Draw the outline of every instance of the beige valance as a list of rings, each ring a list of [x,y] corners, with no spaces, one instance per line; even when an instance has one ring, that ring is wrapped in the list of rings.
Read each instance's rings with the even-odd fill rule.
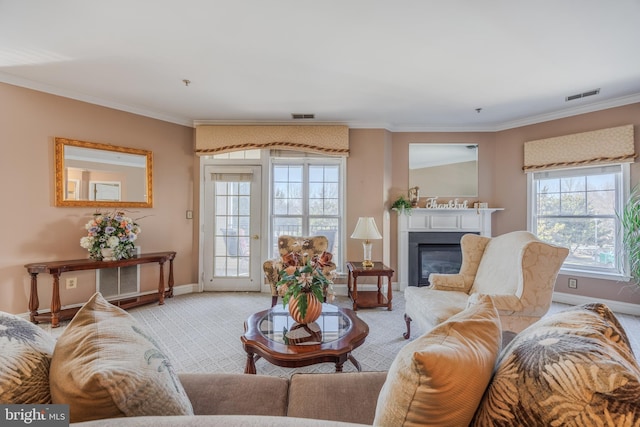
[[[196,127],[196,141],[195,154],[200,155],[210,155],[242,150],[257,149],[281,149],[302,151],[341,156],[349,156],[349,138],[348,127],[344,125],[201,125]]]
[[[524,142],[524,163],[523,170],[527,172],[536,170],[557,169],[591,165],[618,163],[628,163],[633,162],[636,156],[634,148],[634,135],[633,124],[623,126],[551,138]]]

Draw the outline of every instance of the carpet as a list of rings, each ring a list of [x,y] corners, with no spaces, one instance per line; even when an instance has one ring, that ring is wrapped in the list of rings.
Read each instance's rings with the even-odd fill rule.
[[[252,314],[269,308],[271,299],[269,294],[237,292],[206,292],[179,296],[166,300],[165,306],[149,305],[128,310],[132,315],[147,328],[163,347],[177,372],[215,372],[238,373],[244,372],[246,357],[240,338],[244,331],[244,321]],[[403,293],[395,293],[393,311],[388,311],[384,308],[360,309],[355,313],[369,326],[370,331],[364,343],[352,352],[364,371],[387,371],[400,348],[408,342],[401,336],[405,330],[403,317],[404,311]],[[257,374],[288,377],[297,372],[318,373],[335,372],[335,364],[323,363],[295,369],[275,366],[263,359],[256,361]],[[345,296],[338,296],[332,304],[346,308],[352,308],[352,302]],[[356,372],[356,368],[348,360],[343,367],[343,372]]]
[[[251,314],[270,308],[271,296],[265,293],[233,292],[206,292],[181,295],[167,300],[164,306],[152,304],[130,309],[129,313],[136,318],[163,347],[176,372],[194,372],[244,373],[246,357],[240,338],[244,331],[244,322]],[[403,292],[394,292],[392,312],[382,308],[360,309],[355,313],[369,326],[369,334],[363,344],[351,353],[361,365],[363,371],[387,371],[399,350],[409,342],[424,333],[416,324],[412,323],[412,335],[409,341],[401,336],[405,332],[404,311],[405,302]],[[284,368],[276,366],[263,359],[256,361],[257,374],[285,377],[301,372],[310,373],[335,373],[335,364],[323,363],[300,368]],[[640,328],[640,318],[622,314],[616,314],[628,334],[635,354],[640,354],[640,339],[637,332]],[[340,307],[352,308],[352,302],[345,296],[338,296],[332,303]],[[39,325],[56,337],[60,335],[68,322],[63,322],[60,328],[51,329],[49,324]],[[553,302],[548,315],[562,310],[570,306]],[[343,372],[356,372],[356,368],[348,360],[343,367]]]

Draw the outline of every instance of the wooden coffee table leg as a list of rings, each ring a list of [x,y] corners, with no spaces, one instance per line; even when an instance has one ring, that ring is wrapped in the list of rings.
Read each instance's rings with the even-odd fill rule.
[[[247,352],[247,356],[245,369],[244,373],[247,374],[256,374],[256,369],[255,365],[254,354],[251,352]]]
[[[361,372],[361,366],[359,362],[351,355],[353,354],[349,354],[348,357],[348,358],[351,362],[356,368],[359,371],[357,372]]]

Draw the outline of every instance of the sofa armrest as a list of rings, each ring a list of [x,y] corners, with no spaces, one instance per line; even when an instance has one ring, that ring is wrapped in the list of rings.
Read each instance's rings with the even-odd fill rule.
[[[288,380],[284,378],[259,375],[211,373],[182,373],[178,376],[192,404],[195,415],[262,415],[285,416],[287,411],[288,391]]]
[[[386,378],[387,372],[351,372],[347,373],[313,374],[294,374],[290,381],[288,412],[288,417],[311,418],[325,420],[356,423],[371,425],[374,419],[378,396]],[[312,400],[308,396],[313,396]]]

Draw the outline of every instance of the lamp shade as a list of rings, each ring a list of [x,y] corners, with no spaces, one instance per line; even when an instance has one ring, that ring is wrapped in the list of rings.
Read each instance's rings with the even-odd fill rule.
[[[381,239],[382,237],[378,230],[373,217],[360,217],[354,230],[351,236],[351,238],[370,240],[377,239]]]

